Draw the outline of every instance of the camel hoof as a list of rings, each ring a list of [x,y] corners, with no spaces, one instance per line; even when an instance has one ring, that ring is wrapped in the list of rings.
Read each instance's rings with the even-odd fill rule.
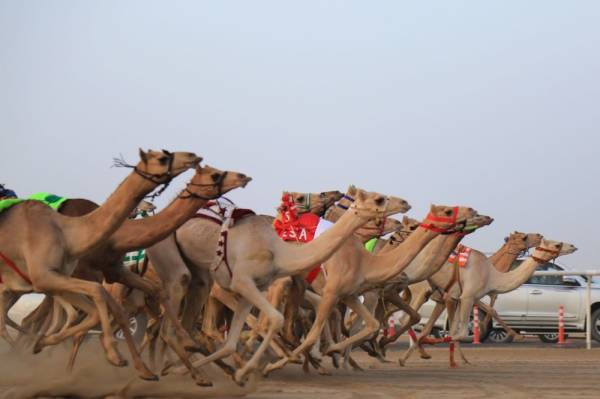
[[[126,367],[128,364],[127,360],[123,359],[120,358],[115,360],[115,359],[108,358],[109,363],[114,366],[117,367]]]
[[[174,365],[174,363],[170,361],[167,361],[165,365],[161,371],[161,375],[164,376],[168,375],[169,373],[169,372]]]
[[[212,387],[213,385],[213,383],[212,382],[201,377],[198,377],[194,379],[197,386],[206,387]]]
[[[452,369],[457,369],[460,367],[455,363],[451,363],[449,367]]]
[[[520,334],[517,334],[513,335],[513,342],[521,342],[525,340],[525,336],[524,336]]]
[[[242,370],[237,370],[233,378],[234,381],[238,386],[243,387],[245,386],[245,380],[243,379],[244,375],[242,374]]]
[[[399,366],[404,367],[405,367],[405,361],[401,360],[403,359],[398,359],[398,362]]]
[[[147,373],[149,374],[139,374],[139,378],[145,381],[159,381],[159,377],[157,375],[150,372]]]
[[[37,354],[41,352],[44,347],[44,344],[42,343],[44,336],[39,336],[36,340],[33,347],[33,354]]]
[[[421,359],[430,359],[432,358],[431,355],[430,355],[426,353],[422,354],[420,356]]]
[[[332,374],[332,373],[323,368],[319,368],[318,370],[318,374],[322,376],[331,376]]]

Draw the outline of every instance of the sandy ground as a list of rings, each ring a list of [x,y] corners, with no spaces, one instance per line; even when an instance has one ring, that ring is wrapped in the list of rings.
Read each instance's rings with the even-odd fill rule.
[[[13,393],[12,397],[23,397],[25,388],[33,386],[32,382],[41,380],[43,385],[60,385],[74,396],[93,395],[103,396],[130,383],[129,394],[157,397],[229,397],[244,396],[255,399],[332,398],[434,398],[438,399],[455,398],[600,398],[600,388],[597,383],[600,372],[600,347],[585,351],[583,340],[572,340],[573,344],[563,348],[548,344],[541,344],[534,337],[526,342],[507,345],[464,345],[465,354],[473,364],[450,370],[447,364],[447,349],[442,346],[430,349],[433,359],[424,361],[415,355],[403,369],[395,361],[407,345],[402,343],[393,347],[387,357],[394,362],[384,364],[357,351],[354,356],[364,368],[364,372],[332,370],[332,376],[321,376],[314,373],[304,374],[299,366],[291,365],[263,380],[253,381],[244,388],[236,387],[227,380],[211,372],[216,383],[214,388],[198,388],[182,377],[167,377],[156,383],[143,383],[133,377],[129,369],[118,369],[107,366],[90,341],[72,377],[64,380],[64,355],[57,352],[41,354],[31,358],[23,365],[22,360],[4,352],[1,356],[3,370],[0,376],[0,394]]]

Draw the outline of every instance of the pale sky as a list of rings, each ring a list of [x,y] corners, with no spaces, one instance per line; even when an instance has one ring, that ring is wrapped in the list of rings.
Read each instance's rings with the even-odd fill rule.
[[[572,242],[581,249],[562,262],[576,268],[600,267],[598,229],[600,225],[599,155],[600,95],[600,3],[596,1],[447,1],[415,2],[393,1],[15,1],[0,0],[0,179],[23,196],[39,191],[103,201],[128,171],[110,168],[112,157],[122,153],[131,163],[136,161],[138,147],[194,151],[215,167],[245,172],[255,179],[248,187],[228,195],[241,206],[272,214],[282,190],[304,191],[345,190],[348,184],[404,198],[414,206],[409,215],[422,219],[431,203],[470,206],[497,219],[494,224],[465,239],[465,243],[486,252],[497,249],[511,230],[541,233],[550,238]],[[177,179],[158,202],[162,207],[189,180],[191,172]]]

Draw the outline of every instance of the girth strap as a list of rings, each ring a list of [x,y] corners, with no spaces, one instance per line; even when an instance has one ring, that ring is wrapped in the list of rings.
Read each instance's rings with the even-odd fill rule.
[[[32,285],[32,283],[28,276],[21,271],[16,264],[1,252],[0,253],[0,259],[2,259],[6,265],[10,268],[25,281],[29,284]],[[2,282],[1,277],[0,278],[0,282]]]

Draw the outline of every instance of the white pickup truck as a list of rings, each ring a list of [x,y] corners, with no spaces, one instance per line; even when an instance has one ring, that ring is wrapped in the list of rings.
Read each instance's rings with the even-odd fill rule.
[[[521,333],[537,335],[543,342],[557,342],[558,310],[560,305],[564,305],[565,332],[585,332],[586,324],[586,278],[581,276],[533,276],[525,284],[513,291],[498,296],[495,307],[501,318],[512,328]],[[592,286],[592,338],[600,342],[600,284],[593,281]],[[493,342],[510,342],[511,337],[494,321],[486,330],[485,338]],[[435,304],[429,300],[420,310],[422,318],[420,324],[425,325]],[[445,312],[437,321],[435,327],[435,333],[442,334],[448,329]],[[570,270],[555,263],[546,263],[537,269],[541,271],[555,271]],[[518,259],[512,267],[516,267],[523,261]],[[484,297],[482,301],[489,303],[489,297]]]

